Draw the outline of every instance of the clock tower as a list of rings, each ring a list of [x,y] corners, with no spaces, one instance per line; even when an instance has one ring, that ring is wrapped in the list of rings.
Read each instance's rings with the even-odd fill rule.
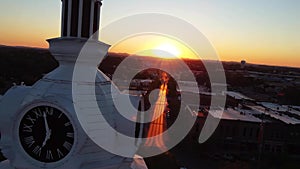
[[[109,123],[110,127],[130,137],[134,137],[135,129],[135,124],[125,119],[120,114],[114,105],[112,96],[121,95],[109,79],[101,71],[97,69],[96,75],[93,81],[81,80],[73,81],[73,76],[75,63],[86,70],[93,69],[101,63],[90,63],[89,58],[99,58],[99,61],[106,56],[110,46],[102,42],[98,41],[98,33],[100,17],[100,9],[102,5],[102,0],[62,0],[62,10],[61,37],[47,40],[49,43],[49,49],[52,54],[59,63],[59,67],[46,75],[32,86],[15,86],[8,90],[0,102],[0,130],[1,134],[0,147],[4,155],[8,160],[4,163],[0,164],[0,168],[19,169],[91,169],[105,168],[106,169],[121,169],[130,168],[132,159],[119,156],[106,150],[94,142],[91,138],[89,134],[95,132],[102,138],[112,142],[118,139],[113,134],[109,133],[105,124]],[[95,89],[95,93],[98,107],[91,105],[89,100],[82,100],[80,103],[73,99],[74,92],[71,87],[75,85],[87,88],[91,86]],[[85,116],[90,118],[90,128],[84,129],[80,122],[74,108],[79,105]],[[87,43],[93,47],[91,48],[83,61],[76,63],[77,59],[81,52],[81,50]],[[104,118],[98,122],[94,116],[98,109],[105,113],[102,114]],[[139,101],[139,97],[131,96],[131,103],[137,108]],[[81,91],[75,91],[76,94],[84,98],[92,93]],[[136,150],[130,150],[133,158]]]

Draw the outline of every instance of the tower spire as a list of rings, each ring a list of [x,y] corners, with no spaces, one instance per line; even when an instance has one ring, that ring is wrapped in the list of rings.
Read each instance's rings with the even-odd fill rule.
[[[66,38],[66,37],[89,38],[96,32],[99,30],[100,14],[100,9],[102,5],[102,0],[62,0],[62,10],[61,33],[61,37]],[[94,36],[93,37],[93,38],[98,39],[98,34]]]

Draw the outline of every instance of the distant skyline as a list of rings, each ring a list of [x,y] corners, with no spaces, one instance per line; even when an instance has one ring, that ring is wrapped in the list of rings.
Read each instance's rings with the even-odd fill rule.
[[[199,29],[209,39],[216,49],[222,61],[236,61],[245,60],[251,63],[274,65],[300,67],[300,0],[294,0],[213,0],[209,1],[205,0],[153,0],[149,1],[143,0],[104,0],[102,9],[101,20],[101,25],[104,26],[118,19],[135,14],[147,13],[151,12],[167,14],[178,17],[187,21]],[[44,40],[60,36],[61,0],[44,0],[40,1],[32,0],[20,1],[2,0],[0,8],[1,13],[0,18],[1,25],[0,30],[0,44],[15,46],[26,46],[47,48],[49,44]],[[125,43],[122,48],[113,46],[112,51],[117,52],[131,53],[134,49],[130,45]],[[161,46],[161,42],[157,41],[152,43],[156,46]],[[100,39],[109,44],[111,39]],[[116,32],[111,32],[112,36]]]

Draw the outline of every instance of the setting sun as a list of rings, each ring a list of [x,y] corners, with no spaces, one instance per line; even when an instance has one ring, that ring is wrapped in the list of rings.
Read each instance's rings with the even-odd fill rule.
[[[178,46],[177,48],[175,45],[174,45],[170,43],[163,43],[157,46],[157,47],[153,49],[153,53],[158,57],[167,58],[176,58],[180,57],[181,53],[181,51]]]

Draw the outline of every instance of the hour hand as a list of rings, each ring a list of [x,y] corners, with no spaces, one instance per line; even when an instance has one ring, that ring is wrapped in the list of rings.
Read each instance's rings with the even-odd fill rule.
[[[51,130],[48,131],[50,132],[47,132],[44,140],[42,146],[43,148],[45,146],[47,142],[50,138],[51,134]]]

